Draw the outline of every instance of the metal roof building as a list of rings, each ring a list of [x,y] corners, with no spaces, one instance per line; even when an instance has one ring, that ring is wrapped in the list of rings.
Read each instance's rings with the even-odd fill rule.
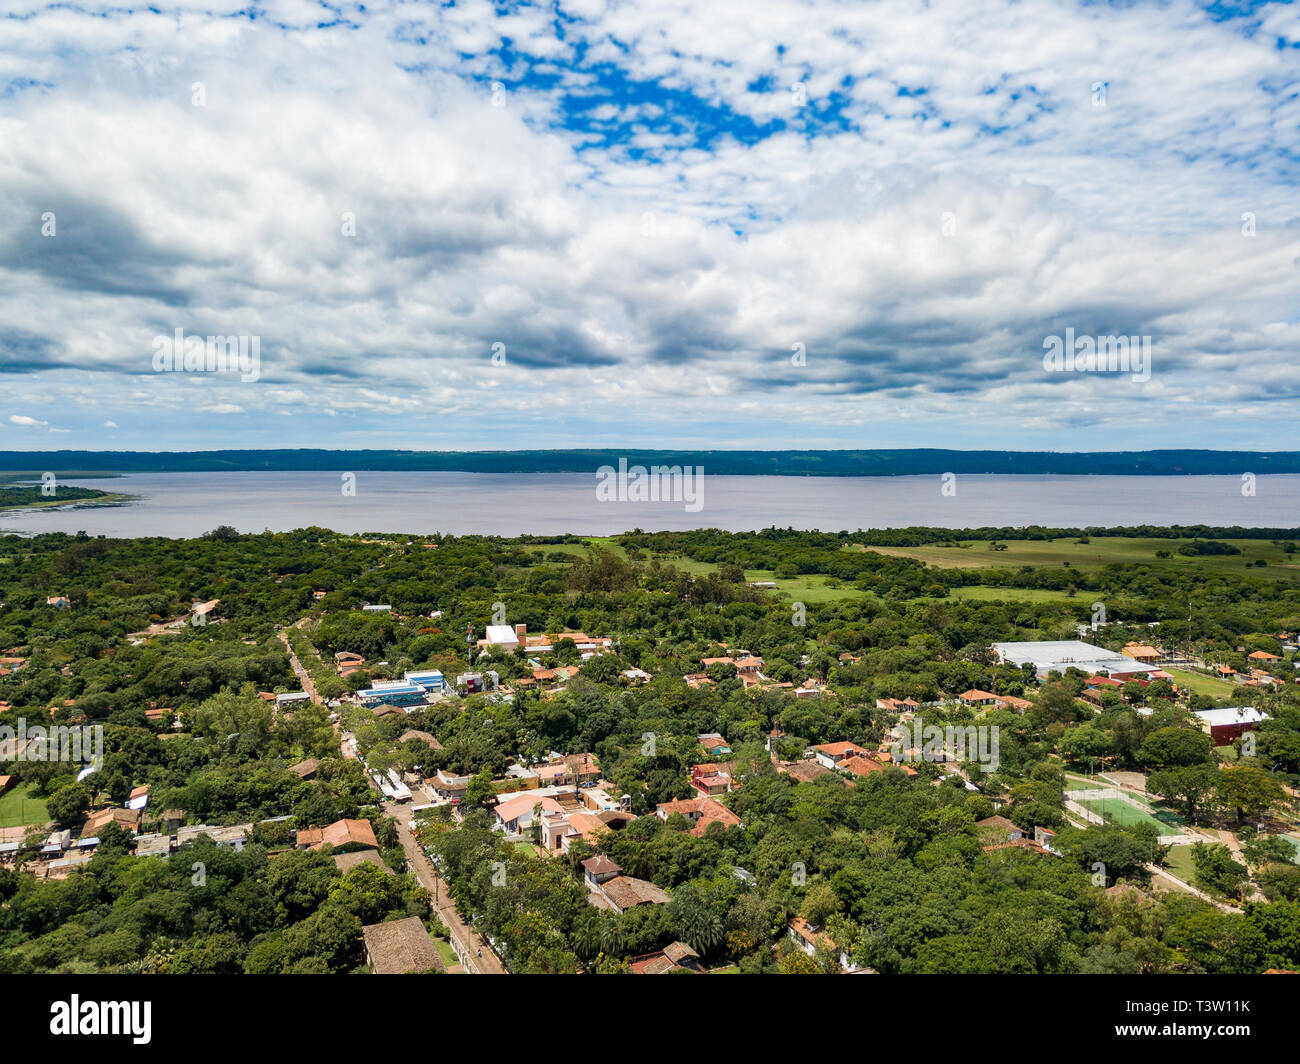
[[[1070,668],[1076,668],[1089,674],[1101,672],[1127,674],[1147,674],[1160,672],[1159,667],[1138,662],[1119,653],[1077,640],[1031,641],[995,643],[991,646],[1002,662],[1020,666],[1031,664],[1040,676],[1054,672],[1063,673]]]

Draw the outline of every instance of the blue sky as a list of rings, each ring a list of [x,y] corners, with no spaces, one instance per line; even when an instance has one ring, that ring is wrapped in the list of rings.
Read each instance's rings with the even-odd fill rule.
[[[1300,20],[1292,4],[927,2],[878,4],[823,2],[320,3],[313,0],[63,5],[14,0],[0,18],[0,449],[198,449],[249,446],[466,448],[598,446],[820,447],[917,446],[1070,450],[1197,446],[1282,449],[1300,440],[1294,353],[1300,349]],[[1043,365],[1044,342],[1065,335],[1151,337],[1149,373],[1052,372]],[[180,329],[185,335],[257,338],[257,373],[158,372],[157,343]]]

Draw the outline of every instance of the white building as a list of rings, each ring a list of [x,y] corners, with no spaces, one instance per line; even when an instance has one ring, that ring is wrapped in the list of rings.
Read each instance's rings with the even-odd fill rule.
[[[1078,640],[1032,641],[993,643],[992,648],[1001,662],[1020,666],[1031,664],[1039,677],[1045,677],[1053,672],[1064,673],[1072,667],[1091,675],[1103,672],[1113,676],[1137,676],[1159,678],[1167,676],[1159,667],[1138,662],[1121,654]]]

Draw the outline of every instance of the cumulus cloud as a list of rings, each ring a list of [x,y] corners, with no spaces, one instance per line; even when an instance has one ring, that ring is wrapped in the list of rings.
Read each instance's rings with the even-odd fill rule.
[[[0,26],[0,376],[7,405],[123,423],[114,445],[157,446],[157,431],[184,430],[186,446],[559,446],[585,443],[744,446],[907,445],[1105,447],[1202,445],[1279,446],[1295,422],[1296,277],[1300,231],[1293,198],[1300,98],[1294,90],[1297,13],[1281,3],[1225,19],[1185,2],[1127,8],[990,1],[857,8],[822,2],[641,4],[578,0],[539,5],[262,2],[255,7],[216,0],[137,10],[33,3]],[[1044,337],[1074,333],[1152,337],[1151,379],[1043,371]],[[155,342],[174,333],[258,342],[261,372],[154,373]]]

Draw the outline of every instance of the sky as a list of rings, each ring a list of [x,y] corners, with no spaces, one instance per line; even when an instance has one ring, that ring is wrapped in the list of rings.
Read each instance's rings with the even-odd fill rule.
[[[1300,447],[1300,12],[1282,3],[737,0],[561,0],[549,3],[269,0],[7,2],[0,14],[0,449],[404,448],[450,450],[597,446],[749,448],[938,447],[1073,451],[1189,447],[1278,450]],[[1129,371],[1066,369],[1043,360],[1052,338],[1135,337]],[[245,338],[248,372],[166,361],[175,334]]]

